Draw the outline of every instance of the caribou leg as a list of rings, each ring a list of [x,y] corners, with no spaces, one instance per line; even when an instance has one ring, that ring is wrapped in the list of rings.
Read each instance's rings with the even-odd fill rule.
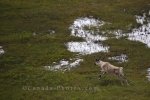
[[[119,75],[117,75],[117,76],[121,83],[122,86],[123,84],[123,78]]]
[[[107,72],[101,71],[101,73],[99,75],[99,79],[101,79],[102,75],[103,75]]]
[[[125,76],[121,76],[126,84],[129,85],[128,81]]]
[[[128,86],[129,84],[127,80],[126,77],[125,77],[122,75],[118,75],[119,80],[121,81],[121,85],[123,85],[123,83],[126,83]]]

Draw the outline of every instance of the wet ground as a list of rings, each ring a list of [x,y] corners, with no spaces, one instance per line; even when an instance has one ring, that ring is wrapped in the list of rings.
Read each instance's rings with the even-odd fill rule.
[[[2,46],[0,46],[0,55],[5,53],[5,51],[4,51]]]
[[[86,41],[82,42],[71,42],[67,43],[68,50],[72,52],[76,52],[81,54],[84,55],[90,54],[98,52],[108,52],[108,48],[109,48],[108,46],[104,46],[104,45],[100,43],[96,43],[96,41],[103,41],[107,39],[108,38],[101,35],[97,34],[100,33],[99,27],[100,27],[106,23],[104,21],[100,21],[96,19],[92,18],[84,17],[86,18],[80,18],[76,19],[72,25],[71,25],[69,29],[71,30],[71,36],[80,37],[84,39]]]
[[[79,66],[81,61],[82,63],[83,61],[83,59],[75,58],[73,59],[67,60],[63,59],[60,61],[58,62],[60,63],[53,62],[52,66],[44,66],[47,70],[54,71],[67,71],[74,67]]]
[[[150,68],[148,68],[147,71],[147,76],[145,76],[149,79],[147,80],[150,81]]]
[[[69,28],[69,29],[71,32],[71,36],[83,38],[84,41],[82,42],[75,41],[71,41],[65,44],[70,52],[77,53],[79,54],[81,58],[72,58],[75,60],[73,61],[62,60],[54,64],[53,62],[52,66],[45,66],[46,69],[53,71],[61,70],[64,71],[69,70],[73,67],[77,66],[83,61],[82,56],[84,55],[88,55],[93,53],[102,52],[109,52],[109,47],[102,44],[102,41],[104,41],[110,38],[115,38],[119,39],[121,37],[127,37],[127,39],[134,41],[138,41],[143,43],[150,47],[150,13],[146,14],[145,12],[143,15],[144,16],[135,16],[135,19],[138,24],[140,24],[141,25],[137,28],[132,29],[130,33],[125,33],[121,30],[120,29],[112,31],[110,31],[108,30],[107,32],[103,31],[100,30],[100,27],[107,23],[106,22],[96,19],[92,17],[83,17],[76,19],[73,23]],[[119,63],[123,63],[128,61],[128,57],[126,54],[123,54],[112,57],[110,57],[107,59],[116,61]],[[107,37],[106,34],[105,33],[113,34],[116,37]],[[149,79],[150,80],[150,76],[147,76]],[[106,35],[99,35],[101,34],[105,34]],[[148,71],[150,72],[150,68]]]
[[[119,63],[123,63],[128,61],[128,59],[127,55],[123,54],[120,54],[122,55],[111,57],[110,57],[107,59],[117,61]]]

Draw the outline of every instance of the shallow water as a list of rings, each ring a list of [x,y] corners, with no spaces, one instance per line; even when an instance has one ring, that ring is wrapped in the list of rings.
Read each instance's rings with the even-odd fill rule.
[[[118,56],[111,57],[107,58],[110,60],[114,60],[118,62],[119,63],[123,63],[128,61],[128,59],[127,55],[123,54],[122,54]]]
[[[133,29],[131,33],[129,33],[128,38],[129,40],[138,41],[143,42],[141,43],[147,44],[148,47],[150,47],[150,23],[146,24],[144,24],[138,28]]]
[[[108,46],[104,46],[99,42],[102,41],[103,41],[107,39],[108,38],[98,34],[100,33],[99,27],[105,24],[105,22],[97,20],[97,19],[85,17],[86,18],[80,18],[76,19],[72,25],[68,28],[71,30],[71,36],[78,37],[80,37],[84,39],[84,42],[71,42],[65,43],[65,44],[70,52],[77,53],[81,56],[84,55],[100,52],[108,52],[109,47]],[[57,63],[54,63],[50,66],[44,66],[47,70],[56,71],[65,71],[69,70],[74,67],[78,66],[84,60],[79,58],[72,58],[75,59],[72,63],[71,59],[70,61],[66,60],[62,60]]]
[[[144,12],[143,16],[137,16],[139,15],[134,16],[136,17],[136,22],[140,24],[144,24],[144,23],[146,20],[145,21],[146,15]]]
[[[143,13],[143,16],[136,16],[136,20],[138,24],[139,23],[141,26],[138,28],[134,28],[130,34],[129,32],[128,38],[129,40],[138,41],[143,42],[141,43],[147,44],[148,47],[150,47],[150,23],[149,16],[146,15],[146,13]]]
[[[47,70],[54,71],[67,71],[74,67],[78,66],[78,64],[79,66],[82,61],[83,63],[83,59],[76,58],[76,59],[73,60],[75,61],[70,61],[66,60],[62,59],[64,60],[58,61],[60,62],[56,64],[56,62],[52,62],[54,63],[50,66],[45,66],[43,67]]]
[[[107,34],[104,33],[112,33],[117,39],[122,37],[127,36],[129,40],[135,41],[139,41],[143,43],[147,44],[148,47],[150,47],[150,23],[149,16],[147,16],[144,12],[143,16],[135,16],[137,23],[140,24],[140,27],[132,29],[133,30],[129,33],[123,33],[123,31],[118,29],[119,30],[109,31],[108,29],[108,32],[102,31],[99,30],[100,27],[106,23],[97,19],[95,19],[92,17],[88,18],[88,17],[76,19],[73,23],[69,28],[71,31],[71,36],[84,38],[83,39],[85,40],[83,42],[79,42],[75,41],[73,42],[71,41],[65,44],[70,52],[77,53],[82,55],[86,55],[99,52],[107,52],[109,51],[109,47],[108,46],[104,46],[101,42],[110,38],[111,37],[103,36]],[[56,64],[52,66],[45,66],[47,69],[52,70],[61,70],[65,71],[66,70],[70,70],[70,68],[80,65],[78,64],[83,61],[83,59],[75,58],[77,59],[73,62],[63,60]],[[128,60],[128,59],[127,55],[123,54],[120,54],[122,55],[111,57],[108,58],[108,59],[117,61],[119,63],[127,62]],[[149,14],[150,16],[150,12],[149,10]],[[114,38],[113,36],[112,38]]]
[[[4,51],[2,46],[0,46],[0,55],[5,53],[5,51]]]
[[[100,43],[94,43],[98,41],[103,41],[107,39],[108,38],[101,35],[97,34],[100,33],[99,27],[100,27],[106,23],[104,21],[100,21],[96,19],[92,18],[84,17],[86,18],[80,18],[76,19],[72,25],[71,25],[69,29],[71,30],[71,36],[80,37],[81,37],[86,41],[82,42],[69,42],[65,45],[67,46],[69,51],[78,53],[84,55],[90,54],[98,52],[108,52],[109,47],[105,46],[104,46]]]
[[[89,42],[70,42],[68,43],[67,44],[68,50],[72,52],[76,52],[83,55],[95,53],[100,52],[108,52],[109,47],[103,46],[103,45],[91,42],[87,43]]]
[[[104,37],[98,34],[100,32],[99,27],[105,24],[105,22],[97,20],[97,19],[85,17],[86,18],[80,18],[76,19],[72,25],[71,25],[69,29],[71,30],[71,35],[77,37],[81,37],[87,41],[96,41],[100,40],[102,41],[107,39],[107,37]]]
[[[147,71],[147,76],[145,76],[149,79],[147,80],[150,81],[150,68],[148,68]]]
[[[132,29],[133,30],[129,33],[123,33],[123,31],[118,29],[118,30],[113,31],[109,31],[109,30],[105,33],[107,33],[107,32],[112,34],[115,35],[115,38],[118,38],[116,39],[127,36],[129,40],[142,42],[143,43],[147,45],[149,48],[150,46],[150,17],[147,15],[150,15],[150,14],[149,14],[143,13],[143,16],[137,16],[136,14],[135,18],[136,22],[140,25],[140,27]],[[148,12],[150,13],[150,11]]]

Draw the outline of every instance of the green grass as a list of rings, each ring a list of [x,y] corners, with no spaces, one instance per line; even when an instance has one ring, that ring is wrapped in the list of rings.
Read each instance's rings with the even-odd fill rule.
[[[70,37],[70,32],[68,28],[73,22],[77,18],[91,15],[95,17],[111,23],[102,27],[102,30],[108,30],[121,29],[128,32],[128,24],[132,27],[138,26],[135,21],[134,15],[150,10],[150,0],[41,0],[0,0],[0,44],[5,51],[5,55],[0,55],[0,100],[116,100],[149,100],[150,96],[150,84],[145,77],[146,73],[146,69],[150,66],[150,49],[143,44],[139,42],[135,42],[124,39],[110,39],[104,42],[107,46],[108,44],[111,48],[109,53],[98,53],[90,55],[84,56],[84,60],[79,67],[73,69],[69,72],[64,73],[60,72],[52,72],[48,71],[43,68],[44,65],[50,65],[52,62],[61,60],[63,58],[68,59],[76,56],[68,51],[64,44],[69,41],[83,41],[79,38]],[[115,78],[108,76],[104,77],[102,80],[98,80],[98,74],[99,68],[94,65],[95,57],[99,57],[106,61],[108,61],[115,65],[124,67],[125,73],[131,85],[129,86],[121,86],[120,82]],[[82,87],[80,88],[89,87],[95,87],[99,89],[94,91],[92,90],[87,91],[75,90],[51,90],[47,91],[39,90],[22,90],[23,86],[43,87],[47,86],[52,87],[63,86]],[[128,54],[129,60],[127,63],[119,64],[113,61],[109,61],[107,57],[123,53]],[[55,30],[56,33],[52,35],[47,34],[49,29]],[[33,36],[33,32],[37,32],[37,36]],[[126,10],[124,13],[124,8]]]

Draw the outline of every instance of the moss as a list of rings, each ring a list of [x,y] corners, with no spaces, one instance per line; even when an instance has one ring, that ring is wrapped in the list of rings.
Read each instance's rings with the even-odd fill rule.
[[[106,44],[111,46],[109,53],[97,53],[90,55],[84,56],[84,61],[79,67],[75,68],[69,72],[64,73],[60,72],[52,72],[45,70],[42,66],[46,65],[50,65],[52,62],[61,60],[63,58],[70,59],[68,58],[74,57],[75,54],[70,53],[66,48],[64,44],[69,41],[83,41],[79,38],[70,37],[70,32],[68,28],[73,22],[77,17],[93,16],[107,22],[112,23],[106,25],[102,27],[102,30],[108,30],[121,29],[127,32],[130,24],[132,28],[138,25],[135,22],[134,15],[139,14],[150,9],[149,5],[150,1],[148,0],[105,0],[41,0],[1,0],[0,3],[0,43],[5,51],[5,55],[0,55],[0,100],[39,100],[44,99],[57,100],[61,99],[62,100],[100,100],[98,99],[107,100],[134,100],[132,99],[141,100],[149,100],[150,96],[150,87],[149,83],[145,77],[146,73],[146,69],[149,67],[150,51],[145,45],[139,42],[135,42],[127,40],[124,38],[118,40],[116,39],[110,39],[103,42]],[[99,68],[94,65],[95,58],[100,58],[107,61],[107,57],[122,53],[127,54],[129,58],[129,62],[121,64],[116,64],[118,63],[112,61],[111,63],[115,65],[124,67],[126,76],[130,82],[131,86],[121,86],[119,81],[115,78],[112,78],[109,76],[104,77],[102,80],[98,80],[98,74]],[[22,90],[23,86],[41,87],[45,86],[54,87],[59,86],[86,87],[95,87],[98,89],[95,91],[91,90],[87,91],[83,90],[51,90],[47,91],[39,90],[32,90],[30,91],[26,90]],[[51,35],[47,31],[51,29],[56,33]],[[33,35],[34,31],[37,35]]]

